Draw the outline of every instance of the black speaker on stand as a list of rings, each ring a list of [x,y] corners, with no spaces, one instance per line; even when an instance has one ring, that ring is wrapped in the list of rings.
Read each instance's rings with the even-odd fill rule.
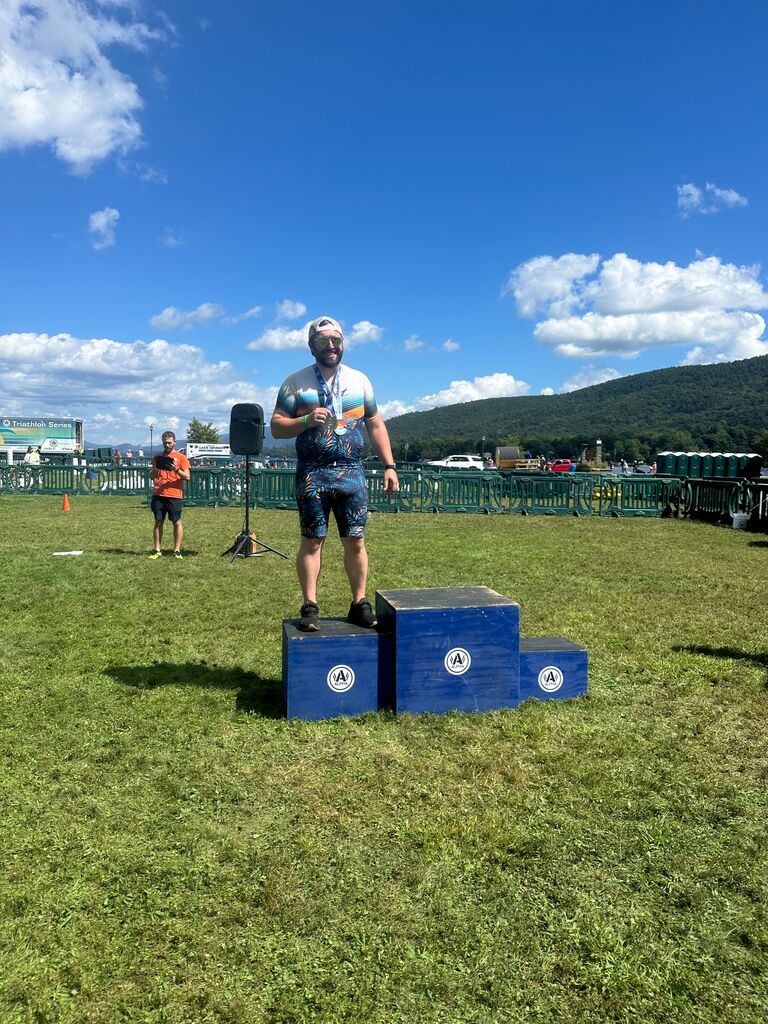
[[[245,520],[243,529],[232,544],[222,555],[232,554],[231,563],[238,557],[258,557],[269,551],[287,560],[288,556],[258,540],[255,533],[250,527],[250,457],[260,454],[263,446],[264,434],[264,420],[262,407],[256,404],[240,403],[232,406],[230,422],[230,449],[232,453],[245,455]]]

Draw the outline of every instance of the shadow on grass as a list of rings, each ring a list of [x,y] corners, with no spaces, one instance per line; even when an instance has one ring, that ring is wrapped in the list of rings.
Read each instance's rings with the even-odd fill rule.
[[[138,689],[153,689],[164,686],[194,686],[237,691],[236,710],[269,718],[284,718],[284,711],[281,682],[275,679],[265,679],[255,674],[241,669],[223,668],[213,665],[191,662],[180,664],[164,662],[156,662],[142,666],[112,666],[105,669],[106,674],[123,684]]]
[[[705,645],[697,645],[683,646],[676,646],[675,650],[681,653],[701,654],[706,656],[726,659],[747,661],[757,666],[768,670],[768,653],[753,654],[733,647],[712,647]],[[768,678],[765,685],[768,686]]]
[[[98,553],[125,556],[148,558],[152,552],[151,547],[144,550],[138,551],[134,549],[110,548],[100,548],[95,549]],[[190,549],[182,549],[184,559],[198,556],[200,552]],[[162,558],[171,558],[173,554],[169,551],[163,551]]]
[[[764,539],[760,540],[751,540],[748,546],[753,547],[768,547],[768,539]]]

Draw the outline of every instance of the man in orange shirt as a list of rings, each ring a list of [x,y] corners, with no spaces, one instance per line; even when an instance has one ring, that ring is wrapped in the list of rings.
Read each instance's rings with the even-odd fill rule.
[[[149,476],[153,483],[153,494],[150,506],[155,517],[154,534],[154,549],[149,559],[158,559],[161,555],[161,545],[164,521],[167,515],[173,525],[174,539],[174,557],[182,560],[181,547],[183,535],[183,525],[181,521],[183,498],[183,481],[190,479],[190,464],[185,454],[175,451],[176,436],[172,431],[167,431],[162,434],[163,452],[153,457]]]

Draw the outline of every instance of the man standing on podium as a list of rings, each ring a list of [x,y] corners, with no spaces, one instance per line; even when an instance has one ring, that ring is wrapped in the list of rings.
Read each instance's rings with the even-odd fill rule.
[[[380,415],[370,381],[364,374],[342,364],[344,343],[342,329],[338,321],[326,315],[309,323],[308,341],[315,363],[289,376],[280,387],[270,427],[274,438],[296,438],[297,465],[296,492],[302,538],[297,560],[297,570],[303,595],[299,628],[308,632],[319,629],[319,610],[316,590],[322,562],[322,552],[331,510],[335,516],[344,551],[344,564],[353,596],[347,621],[371,629],[377,622],[366,593],[368,559],[364,538],[367,515],[367,488],[362,461],[364,446],[362,427],[364,423],[372,446],[384,467],[384,492],[389,495],[398,490],[398,480],[387,429]]]

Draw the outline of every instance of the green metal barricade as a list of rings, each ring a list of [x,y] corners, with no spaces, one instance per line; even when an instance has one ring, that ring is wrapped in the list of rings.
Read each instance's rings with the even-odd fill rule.
[[[562,515],[573,514],[573,474],[557,474],[535,475],[527,474],[510,474],[505,476],[505,487],[509,513],[525,515]]]
[[[629,478],[625,475],[617,477],[604,476],[594,485],[593,496],[593,511],[602,516],[617,516],[621,514],[621,504],[624,482]]]
[[[251,481],[251,491],[256,493],[255,501],[260,507],[284,509],[296,509],[295,482],[295,472],[290,470],[278,470],[260,469],[255,472]]]
[[[571,511],[574,516],[591,516],[599,507],[601,497],[610,495],[610,486],[605,482],[611,479],[600,474],[593,473],[577,474],[569,473],[564,475],[570,478],[571,498]]]
[[[572,498],[573,486],[572,473],[559,473],[535,478],[532,482],[531,504],[528,511],[534,514],[555,515],[567,515],[573,513]]]
[[[150,466],[142,467],[115,467],[99,469],[96,473],[96,478],[93,482],[93,490],[106,495],[140,495],[147,496],[151,494],[152,485],[149,478]]]
[[[439,473],[426,472],[422,474],[421,480],[420,509],[424,512],[441,512],[446,511],[446,507],[442,502],[442,477]]]
[[[422,511],[443,512],[472,512],[493,513],[503,511],[504,486],[502,477],[484,472],[459,471],[454,473],[434,473],[424,474],[422,478]]]
[[[649,516],[653,517],[660,516],[667,502],[662,503],[662,492],[664,488],[664,482],[653,477],[628,476],[622,481],[618,503],[620,514],[628,516]]]
[[[377,469],[366,474],[370,511],[402,511],[533,514],[538,515],[688,516],[713,521],[723,520],[740,512],[750,512],[750,522],[768,529],[768,484],[753,480],[700,478],[683,480],[671,477],[588,474],[526,474],[460,471],[451,473],[425,472],[420,468],[399,473],[400,490],[390,497],[383,493],[383,474]],[[148,502],[152,491],[148,467],[17,465],[0,466],[0,494],[140,495]],[[244,470],[195,468],[185,489],[185,499],[190,505],[223,506],[242,505],[245,489]],[[251,469],[250,494],[251,504],[269,508],[296,509],[294,471]]]
[[[480,511],[486,513],[499,513],[505,511],[505,499],[506,495],[505,480],[501,474],[492,472],[484,472],[482,476],[482,505]]]
[[[531,513],[533,508],[533,488],[534,482],[537,478],[528,475],[524,477],[510,474],[504,474],[504,481],[505,495],[507,502],[507,509],[509,513],[526,515]]]
[[[768,530],[768,482],[748,481],[743,486],[743,511],[749,515],[749,522],[750,528],[764,531]]]
[[[396,513],[413,511],[420,496],[421,481],[418,472],[398,471],[399,490],[390,496],[386,495],[383,489],[384,479],[383,472],[377,470],[366,473],[366,480],[368,495],[368,507],[370,511],[379,511]]]
[[[743,487],[739,481],[724,481],[691,479],[686,481],[683,493],[683,506],[684,514],[691,517],[714,521],[732,515],[741,510]]]
[[[185,504],[201,506],[213,506],[228,505],[232,503],[230,488],[227,486],[232,479],[232,471],[211,467],[197,467],[191,469],[190,480],[185,487]]]

